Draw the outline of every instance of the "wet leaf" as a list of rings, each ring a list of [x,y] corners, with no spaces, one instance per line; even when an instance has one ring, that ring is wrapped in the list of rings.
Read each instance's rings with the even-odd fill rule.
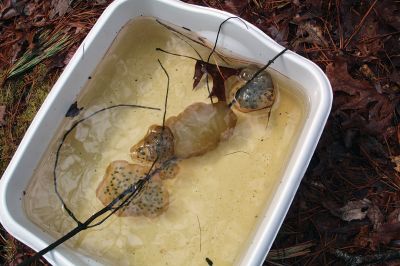
[[[217,97],[219,101],[225,101],[226,99],[225,94],[225,90],[224,81],[231,76],[240,74],[240,69],[236,69],[227,67],[219,66],[199,60],[198,59],[195,65],[193,89],[195,89],[199,83],[204,74],[208,73],[212,80],[213,86],[211,92],[210,97],[215,96]]]
[[[78,115],[79,115],[80,112],[83,108],[84,107],[78,108],[77,102],[74,102],[70,107],[67,112],[65,116],[68,117],[74,117]]]

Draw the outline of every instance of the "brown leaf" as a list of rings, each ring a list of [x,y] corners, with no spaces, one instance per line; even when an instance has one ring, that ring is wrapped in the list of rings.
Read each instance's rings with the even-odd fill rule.
[[[240,14],[244,8],[248,5],[248,1],[246,0],[225,0],[223,5],[223,9],[228,12],[238,15],[240,15]]]
[[[8,8],[10,9],[5,10],[2,15],[1,18],[3,20],[7,20],[16,16],[20,14],[18,12],[17,10],[13,8]]]
[[[337,93],[343,93],[347,94],[346,99],[340,106],[336,106],[336,110],[354,110],[351,115],[352,118],[362,118],[355,121],[348,121],[347,125],[350,127],[354,126],[361,127],[371,133],[376,134],[382,134],[391,124],[396,103],[397,100],[391,101],[384,95],[379,94],[368,82],[361,80],[354,79],[348,72],[347,68],[347,64],[344,58],[337,58],[334,64],[329,64],[326,68],[326,72],[336,96]]]
[[[399,223],[400,221],[400,208],[397,208],[388,215],[387,222],[391,224]]]
[[[300,24],[297,30],[296,36],[299,38],[294,42],[293,46],[296,48],[302,43],[306,43],[313,44],[317,45],[321,47],[328,47],[328,43],[325,39],[322,32],[321,28],[315,23],[311,21],[306,21],[308,22],[302,23]]]
[[[378,229],[382,224],[384,220],[384,217],[379,208],[379,207],[374,204],[372,204],[368,209],[367,216],[369,219],[373,224],[374,229]]]
[[[195,65],[193,89],[195,89],[199,83],[204,74],[207,73],[211,76],[213,84],[212,91],[211,89],[210,97],[215,96],[217,97],[219,101],[226,101],[225,94],[225,88],[224,81],[231,76],[240,74],[240,69],[236,69],[227,67],[219,66],[199,60],[198,59]]]
[[[391,159],[391,160],[395,165],[394,169],[398,172],[400,173],[400,155],[396,156],[392,156]]]
[[[67,13],[67,11],[69,7],[69,0],[52,0],[52,9],[51,9],[49,14],[50,16],[50,18],[54,18],[57,14],[60,16],[62,16]]]
[[[380,227],[377,231],[377,232],[372,235],[373,244],[375,244],[375,248],[378,244],[389,244],[391,240],[400,239],[400,222],[397,223],[393,224],[385,224]]]
[[[400,15],[399,17],[398,13],[400,10],[399,6],[396,3],[396,1],[389,0],[385,0],[383,1],[379,1],[376,7],[377,11],[378,9],[379,17],[385,21],[395,29],[400,32]]]
[[[328,208],[331,213],[345,221],[360,220],[364,219],[366,217],[368,209],[371,204],[371,201],[365,198],[365,199],[360,200],[356,201],[350,201],[344,206],[340,208],[336,208],[334,204],[324,204],[324,207]]]
[[[3,105],[1,106],[0,107],[0,126],[3,126],[5,122],[4,119],[6,107]]]

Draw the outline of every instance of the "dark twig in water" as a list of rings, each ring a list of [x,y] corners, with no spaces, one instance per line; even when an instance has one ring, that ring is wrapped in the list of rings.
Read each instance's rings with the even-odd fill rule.
[[[190,59],[197,61],[200,60],[193,57],[179,54],[170,52],[165,50],[161,48],[156,48],[157,51],[160,51],[171,55],[178,56]]]
[[[164,67],[159,59],[158,60],[158,61],[165,74],[167,78],[167,84],[165,100],[164,107],[164,111],[162,123],[162,129],[164,130],[165,125],[165,121],[167,109],[168,98],[169,92],[169,86],[170,78],[168,73]]]
[[[198,215],[196,215],[198,224],[199,232],[199,250],[201,253],[202,247],[202,232],[200,222]]]
[[[110,210],[112,210],[107,216],[97,223],[89,226],[86,228],[91,228],[100,225],[108,219],[109,217],[122,208],[128,205],[135,198],[142,192],[145,186],[152,176],[160,170],[162,168],[157,168],[151,175],[151,172],[155,165],[158,160],[158,157],[156,157],[149,170],[145,176],[139,180],[134,184],[134,188],[131,194],[129,194],[130,192],[129,188],[120,194],[117,198],[112,201],[109,205],[112,204],[112,206],[116,204],[122,198],[127,195],[126,199],[124,199],[122,203],[116,207],[110,207]],[[112,203],[115,201],[113,205]]]
[[[248,27],[246,23],[239,17],[237,16],[232,16],[234,17],[230,17],[224,20],[219,26],[215,42],[214,41],[214,45],[208,57],[207,62],[208,64],[212,55],[215,51],[217,46],[217,44],[221,30],[222,30],[222,26],[227,22],[232,19],[237,19],[243,23],[246,27],[248,30]]]
[[[196,40],[194,40],[184,34],[178,30],[164,23],[157,19],[156,18],[156,22],[163,26],[169,30],[171,30],[171,31],[176,33],[192,41],[202,46],[207,47],[203,42]]]
[[[243,151],[236,151],[234,152],[228,153],[223,156],[225,156],[232,155],[238,153],[244,153],[248,155],[251,155],[247,152]]]
[[[270,60],[269,60],[267,64],[257,71],[250,80],[247,81],[245,85],[249,84],[252,81],[263,71],[267,68],[272,64],[273,64],[275,60],[288,50],[290,48],[285,48],[275,56]]]
[[[61,244],[70,239],[74,236],[80,232],[93,227],[101,224],[108,218],[113,214],[124,206],[125,206],[125,203],[136,197],[143,189],[150,178],[160,171],[169,161],[164,162],[162,166],[156,169],[152,173],[151,171],[158,159],[158,156],[153,163],[147,174],[142,178],[130,186],[106,206],[88,218],[86,221],[78,223],[76,227],[66,234],[45,248],[41,250],[31,257],[19,264],[19,266],[26,266],[31,265],[38,259],[43,255],[52,250]],[[95,224],[91,225],[92,222],[103,215],[109,211],[111,211],[111,214],[109,214],[103,219],[99,222]],[[115,208],[114,207],[120,200],[123,200],[121,204]]]
[[[116,105],[100,109],[100,110],[96,111],[88,116],[81,119],[75,122],[71,127],[71,128],[66,131],[63,136],[56,152],[56,156],[53,171],[53,181],[56,195],[58,197],[62,204],[62,206],[70,217],[78,224],[82,224],[81,223],[76,217],[66,204],[62,197],[61,196],[58,190],[57,181],[57,167],[58,165],[60,152],[63,145],[67,137],[79,124],[96,115],[104,111],[116,108],[123,107],[139,108],[155,110],[160,110],[162,109],[150,107],[138,105],[128,104],[118,104],[120,105]]]
[[[266,69],[272,64],[273,64],[275,60],[288,50],[290,48],[285,48],[275,56],[270,60],[269,59],[268,63],[258,70],[252,77],[252,78],[247,81],[244,86],[243,86],[238,90],[236,91],[234,99],[227,105],[230,107],[235,103],[235,99],[241,90],[241,89],[245,87],[252,81],[262,72]]]
[[[174,31],[174,35],[183,41],[192,48],[201,60],[203,61],[203,59],[199,52],[194,48],[192,44],[191,44],[185,39],[180,36],[182,35],[180,35],[175,32]],[[190,40],[192,41],[191,38]]]
[[[222,27],[225,23],[231,19],[238,19],[243,22],[247,29],[247,25],[246,24],[240,17],[234,16],[235,17],[230,17],[224,20],[219,26],[215,42],[214,41],[214,45],[207,59],[207,63],[209,63],[211,57],[214,52],[215,52],[217,45],[219,37]],[[211,103],[213,103],[213,99],[212,98],[210,89],[209,84],[209,77],[208,72],[204,72],[206,73],[206,81],[208,93],[209,94]]]
[[[69,209],[58,191],[57,184],[57,176],[56,171],[59,159],[60,151],[65,140],[70,133],[75,129],[77,125],[103,111],[119,107],[129,107],[142,108],[154,110],[161,110],[158,108],[127,104],[121,104],[98,110],[90,115],[75,122],[70,129],[65,132],[56,153],[56,158],[54,168],[54,181],[55,191],[62,204],[62,205],[68,214],[77,224],[75,228],[48,246],[20,264],[20,266],[26,265],[30,265],[45,254],[71,238],[80,232],[84,230],[98,226],[105,222],[110,217],[122,208],[130,204],[134,198],[136,198],[142,191],[151,177],[162,169],[173,160],[175,160],[175,158],[166,161],[158,168],[152,171],[158,160],[158,156],[152,164],[148,171],[148,173],[121,193],[106,206],[91,216],[84,222],[79,221],[71,210]],[[165,102],[165,108],[163,116],[163,129],[165,120],[169,86],[169,76],[159,60],[159,62],[167,77],[167,90]],[[107,213],[110,212],[102,219],[99,222],[92,224],[96,219]],[[118,206],[114,206],[121,202]]]

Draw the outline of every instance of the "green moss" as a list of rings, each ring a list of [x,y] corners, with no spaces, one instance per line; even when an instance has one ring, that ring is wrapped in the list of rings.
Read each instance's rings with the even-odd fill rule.
[[[59,73],[48,75],[46,67],[44,64],[40,64],[34,68],[32,72],[20,78],[7,81],[0,90],[0,105],[6,105],[6,116],[4,117],[5,123],[0,129],[0,174],[3,173],[31,122],[45,99]]]

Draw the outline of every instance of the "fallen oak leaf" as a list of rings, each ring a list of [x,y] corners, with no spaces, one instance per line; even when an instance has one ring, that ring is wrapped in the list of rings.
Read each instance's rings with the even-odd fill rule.
[[[354,201],[349,201],[345,206],[338,208],[336,204],[331,202],[323,202],[323,206],[329,210],[333,215],[338,217],[345,221],[360,220],[364,219],[366,216],[369,208],[371,204],[371,201],[365,198],[365,199]]]
[[[195,89],[199,83],[204,74],[207,73],[212,77],[213,87],[209,96],[210,98],[216,96],[219,101],[226,101],[225,91],[225,87],[224,83],[226,79],[234,75],[238,75],[242,69],[236,69],[228,67],[220,66],[215,65],[201,60],[197,60],[195,65],[193,89]]]
[[[371,133],[378,134],[385,131],[391,124],[394,112],[394,109],[398,100],[399,99],[391,101],[385,96],[380,94],[366,81],[354,79],[348,72],[347,68],[347,64],[344,58],[338,58],[335,62],[335,64],[329,64],[326,68],[326,73],[331,83],[333,90],[335,94],[342,92],[348,95],[346,97],[347,101],[342,101],[341,105],[337,106],[336,110],[357,110],[356,112],[352,112],[352,116],[364,118],[358,120],[362,123],[362,127]],[[351,127],[353,123],[351,121],[347,124]]]

